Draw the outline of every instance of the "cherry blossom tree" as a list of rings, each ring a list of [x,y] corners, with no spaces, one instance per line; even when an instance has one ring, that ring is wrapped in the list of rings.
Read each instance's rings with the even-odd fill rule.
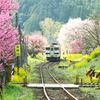
[[[47,42],[46,38],[41,35],[33,34],[31,35],[30,35],[26,37],[25,38],[29,37],[28,38],[28,48],[29,54],[33,54],[33,58],[35,55],[36,54],[40,52],[43,52],[44,49],[47,43]]]
[[[79,40],[82,41],[85,49],[93,48],[93,50],[96,46],[97,48],[97,45],[100,45],[100,25],[95,23],[95,20],[90,20],[88,19],[82,20],[79,18],[75,19],[69,19],[68,23],[64,25],[63,26],[60,30],[59,34],[58,35],[58,40],[60,44],[67,48],[69,43],[75,40],[75,41]]]
[[[14,23],[11,23],[11,18],[12,20],[13,16],[11,16],[11,12],[12,12],[18,9],[19,7],[18,2],[17,4],[17,0],[12,0],[14,1],[10,0],[0,0],[0,73],[4,68],[5,63],[7,65],[8,65],[8,61],[14,59],[13,55],[14,49],[15,44],[19,42],[18,41],[19,35],[17,38],[16,35],[18,34],[18,30],[17,28],[13,28],[12,25]],[[11,64],[10,62],[9,64]]]
[[[67,47],[70,42],[74,40],[82,40],[82,34],[80,30],[78,30],[80,24],[81,26],[82,24],[82,20],[79,18],[75,19],[69,19],[68,23],[64,24],[63,26],[60,30],[59,34],[58,35],[58,39],[57,39],[61,45],[64,45],[62,46]]]
[[[91,48],[94,49],[98,46],[100,45],[100,21],[97,25],[95,21],[96,20],[91,20],[87,19],[83,21],[83,25],[78,29],[82,30],[83,34],[83,36],[82,40],[84,44],[84,47],[87,49]]]
[[[68,49],[69,53],[80,53],[84,50],[83,45],[83,43],[79,40],[76,41],[75,39],[74,41],[70,42],[68,46]]]

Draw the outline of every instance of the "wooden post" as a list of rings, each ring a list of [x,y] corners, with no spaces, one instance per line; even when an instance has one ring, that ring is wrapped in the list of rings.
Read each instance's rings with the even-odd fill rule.
[[[81,79],[81,87],[83,84],[83,79]]]
[[[76,84],[79,84],[79,79],[77,75],[76,78]]]
[[[25,76],[24,81],[24,85],[23,85],[24,87],[27,82],[27,76]]]
[[[100,82],[100,78],[98,78],[98,84]]]
[[[90,77],[90,82],[92,82],[92,74]]]

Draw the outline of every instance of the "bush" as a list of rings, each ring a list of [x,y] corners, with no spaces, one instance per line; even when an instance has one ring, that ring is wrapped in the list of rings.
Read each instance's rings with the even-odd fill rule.
[[[86,54],[84,57],[85,58],[87,62],[91,61],[92,57]]]
[[[19,76],[18,73],[18,67],[14,67],[15,71],[14,76],[11,81],[16,82],[22,82],[24,79],[27,73],[21,66],[19,69]]]
[[[96,50],[92,51],[93,52],[89,55],[93,58],[96,58],[99,54],[100,56],[100,50]]]

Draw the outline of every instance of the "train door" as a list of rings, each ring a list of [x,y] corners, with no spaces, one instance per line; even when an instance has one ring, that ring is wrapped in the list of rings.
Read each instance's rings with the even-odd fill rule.
[[[52,58],[53,56],[54,58],[54,47],[51,47],[50,53]]]

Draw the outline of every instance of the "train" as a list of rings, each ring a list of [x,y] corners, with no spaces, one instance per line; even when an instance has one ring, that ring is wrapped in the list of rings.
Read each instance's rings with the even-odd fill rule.
[[[47,45],[45,51],[47,61],[53,62],[54,61],[59,61],[60,60],[61,52],[61,46],[56,43],[52,43],[51,45]]]

